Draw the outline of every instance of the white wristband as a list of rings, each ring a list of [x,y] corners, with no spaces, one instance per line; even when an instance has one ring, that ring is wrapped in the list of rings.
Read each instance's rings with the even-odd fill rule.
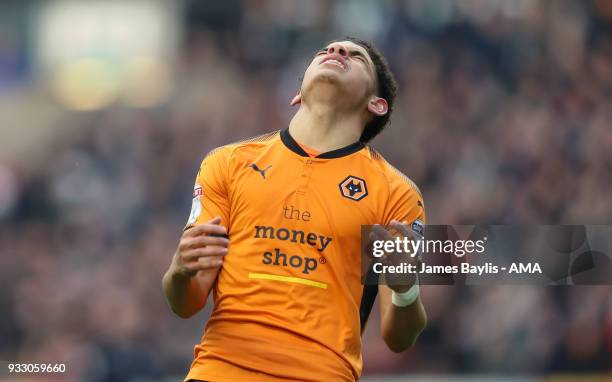
[[[392,290],[392,302],[394,306],[401,307],[405,307],[415,302],[419,295],[420,291],[419,284],[415,283],[408,291],[402,293],[398,293]]]

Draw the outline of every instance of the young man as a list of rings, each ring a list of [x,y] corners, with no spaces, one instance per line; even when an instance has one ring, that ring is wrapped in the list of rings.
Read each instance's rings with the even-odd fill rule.
[[[192,316],[204,306],[212,289],[215,305],[200,345],[195,346],[195,358],[185,380],[224,381],[357,381],[362,371],[361,334],[369,309],[360,317],[360,306],[367,305],[361,278],[361,225],[377,225],[378,237],[392,237],[389,228],[408,236],[405,224],[425,220],[422,196],[415,185],[364,143],[376,136],[388,122],[395,96],[395,82],[385,61],[377,50],[364,41],[349,38],[328,45],[317,53],[305,73],[300,90],[290,104],[300,106],[287,129],[215,149],[204,158],[196,180],[191,215],[169,269],[163,278],[163,287],[171,309],[183,319]],[[418,285],[380,286],[381,332],[390,349],[398,353],[411,346],[426,324],[426,315],[418,294]]]

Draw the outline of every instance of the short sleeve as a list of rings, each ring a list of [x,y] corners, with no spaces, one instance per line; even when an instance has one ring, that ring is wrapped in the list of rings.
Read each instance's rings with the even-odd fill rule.
[[[425,224],[426,220],[424,203],[422,195],[416,185],[408,178],[393,168],[394,173],[390,176],[389,183],[389,196],[385,208],[383,219],[383,224],[389,224],[393,219],[402,222],[406,222],[409,224],[413,224],[415,220],[419,220],[421,224]]]
[[[222,220],[221,225],[229,226],[229,207],[228,184],[228,173],[229,151],[226,146],[212,151],[204,158],[201,164],[195,181],[191,211],[187,223],[186,228],[195,225],[205,223],[215,217],[220,216]]]

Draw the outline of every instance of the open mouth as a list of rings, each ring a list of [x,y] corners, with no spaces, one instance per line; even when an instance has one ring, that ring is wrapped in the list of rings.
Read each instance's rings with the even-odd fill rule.
[[[337,58],[333,56],[332,56],[325,59],[320,63],[323,64],[328,64],[337,66],[341,68],[342,69],[346,69],[346,65],[345,64],[341,58]]]

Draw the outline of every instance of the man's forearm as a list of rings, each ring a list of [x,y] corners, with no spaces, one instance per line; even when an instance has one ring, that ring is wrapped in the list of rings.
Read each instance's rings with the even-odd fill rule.
[[[208,294],[212,286],[212,282],[209,283],[208,288],[206,288],[207,284],[199,275],[190,276],[184,275],[177,271],[172,264],[162,279],[163,290],[168,303],[173,312],[182,318],[186,318],[190,317],[199,311],[206,303]]]
[[[395,352],[401,352],[414,345],[419,335],[425,327],[427,322],[427,318],[425,310],[419,296],[414,303],[405,307],[396,307],[391,301],[391,290],[384,286],[384,291],[381,290],[380,296],[381,300],[381,329],[382,335],[389,348]]]
[[[226,227],[220,225],[221,218],[217,216],[205,223],[191,226],[184,230],[168,270],[162,280],[162,286],[169,305],[178,316],[185,318],[192,316],[205,306],[208,295],[213,286],[226,254],[229,241],[226,237],[227,233]]]

